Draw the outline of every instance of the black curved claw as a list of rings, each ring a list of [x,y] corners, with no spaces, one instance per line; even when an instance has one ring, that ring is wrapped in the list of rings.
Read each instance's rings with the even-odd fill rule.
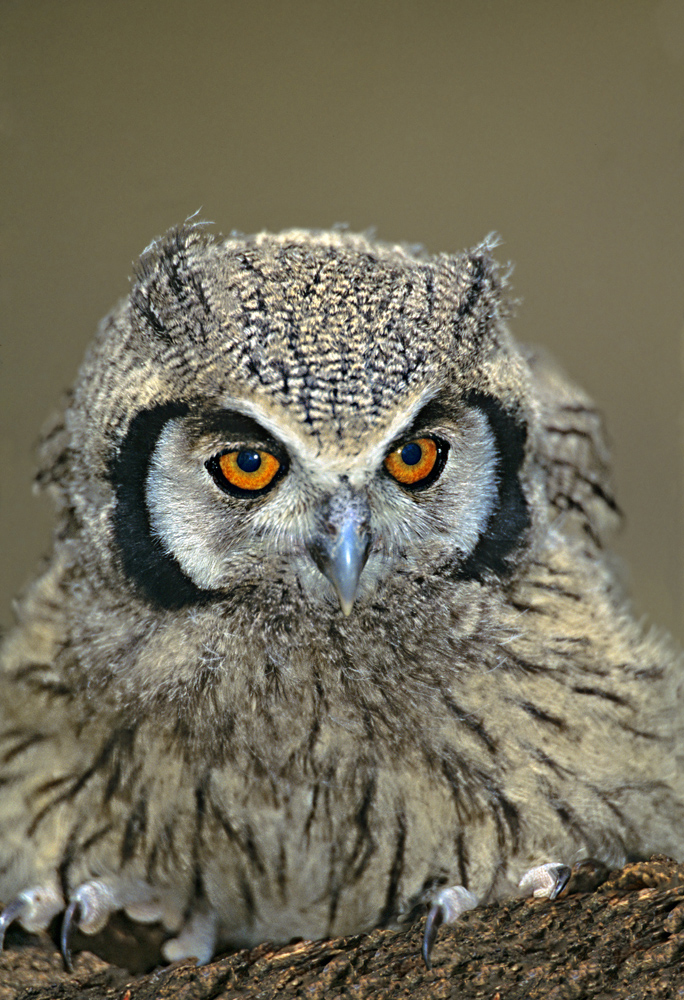
[[[570,877],[572,873],[572,869],[568,866],[559,864],[555,870],[555,884],[553,889],[548,898],[551,900],[555,900],[568,884]]]
[[[61,945],[61,952],[66,972],[73,973],[73,967],[70,938],[73,929],[78,927],[82,914],[81,904],[79,900],[72,900],[69,904],[65,912],[62,924],[60,941]]]
[[[3,951],[5,934],[10,925],[19,917],[24,906],[24,900],[18,897],[6,906],[0,915],[0,952]]]
[[[432,965],[430,955],[436,939],[438,930],[444,920],[444,910],[442,906],[438,904],[433,904],[430,909],[427,918],[423,940],[422,955],[425,965],[428,970],[432,970]]]

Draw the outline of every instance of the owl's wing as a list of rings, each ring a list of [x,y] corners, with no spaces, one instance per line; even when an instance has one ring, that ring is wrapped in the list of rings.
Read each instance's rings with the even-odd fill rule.
[[[585,393],[571,382],[556,364],[539,349],[524,348],[524,352],[532,373],[541,420],[541,431],[536,449],[538,460],[545,474],[546,493],[553,518],[563,516],[565,523],[572,522],[600,548],[620,523],[621,515],[613,496],[610,472],[610,456],[604,433],[602,416]]]

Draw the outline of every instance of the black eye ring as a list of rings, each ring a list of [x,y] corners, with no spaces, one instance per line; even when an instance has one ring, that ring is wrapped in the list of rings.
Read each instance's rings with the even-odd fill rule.
[[[448,441],[433,434],[417,434],[416,436],[399,443],[390,450],[384,461],[385,474],[407,491],[416,492],[432,486],[440,476],[445,466],[450,446]],[[420,467],[426,462],[431,464],[425,475],[420,478],[414,478],[415,473],[420,473]]]
[[[246,444],[221,451],[205,462],[205,467],[218,487],[229,495],[246,499],[256,499],[266,494],[281,480],[288,468],[287,460],[283,454],[274,454],[273,451],[250,444]]]

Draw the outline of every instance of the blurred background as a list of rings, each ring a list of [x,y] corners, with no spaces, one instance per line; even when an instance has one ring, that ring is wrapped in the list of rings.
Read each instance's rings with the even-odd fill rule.
[[[223,232],[348,223],[354,229],[374,228],[381,239],[424,244],[430,252],[457,252],[495,230],[502,235],[499,258],[514,261],[513,290],[521,300],[512,326],[519,339],[546,345],[605,411],[613,447],[618,498],[628,518],[619,541],[638,610],[683,638],[682,333],[684,318],[684,0],[524,0],[410,0],[111,0],[0,0],[0,623],[11,622],[11,597],[34,573],[38,559],[49,547],[51,516],[48,501],[31,496],[35,446],[40,428],[72,380],[98,321],[126,291],[132,262],[154,236],[198,210]]]

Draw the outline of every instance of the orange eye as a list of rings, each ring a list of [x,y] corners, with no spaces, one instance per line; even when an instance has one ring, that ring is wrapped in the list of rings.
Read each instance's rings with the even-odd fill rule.
[[[442,467],[438,468],[439,450],[436,442],[431,438],[421,438],[416,440],[408,442],[389,454],[384,461],[385,468],[393,478],[403,485],[412,486],[423,484],[427,485],[425,482],[437,468],[437,475]]]
[[[257,492],[263,490],[273,482],[281,466],[280,461],[273,455],[268,452],[247,448],[222,454],[216,459],[217,471],[225,482],[219,483],[240,492]]]

